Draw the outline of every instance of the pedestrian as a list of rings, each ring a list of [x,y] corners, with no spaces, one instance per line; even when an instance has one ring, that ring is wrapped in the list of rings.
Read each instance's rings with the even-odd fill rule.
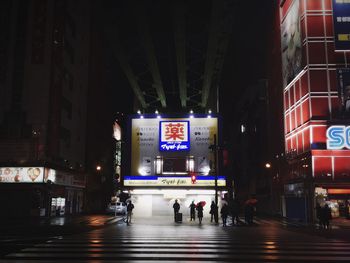
[[[328,205],[329,204],[325,204],[321,211],[322,218],[323,224],[323,228],[325,229],[329,229],[330,227],[330,221],[332,218],[331,210]]]
[[[235,225],[235,221],[238,226],[239,222],[239,201],[237,199],[233,199],[231,207],[232,223],[232,225]]]
[[[246,203],[245,206],[245,220],[246,224],[250,225],[253,224],[253,218],[254,208],[252,204],[248,203]]]
[[[197,208],[196,208],[198,212],[199,225],[200,224],[202,223],[203,215],[203,207],[201,202],[200,201],[197,205]]]
[[[195,221],[195,212],[196,206],[193,200],[189,207],[190,209],[190,221],[193,221],[191,220]]]
[[[177,199],[176,198],[174,205],[173,203],[174,215],[174,221],[177,222],[177,215],[179,212],[180,208],[180,204],[179,204]]]
[[[209,212],[211,215],[211,221],[212,223],[214,219],[217,224],[217,219],[218,207],[214,201],[212,201],[210,208],[210,212]]]
[[[220,212],[221,214],[223,224],[223,228],[224,227],[228,226],[226,225],[227,219],[229,213],[229,209],[227,204],[225,202],[222,207]]]
[[[128,202],[127,209],[127,218],[126,222],[128,226],[131,222],[132,216],[132,211],[134,208],[134,206],[131,200]]]
[[[319,228],[322,228],[323,227],[322,223],[321,218],[322,209],[319,203],[317,203],[316,206],[315,211],[316,209],[316,216],[317,222],[319,226]]]

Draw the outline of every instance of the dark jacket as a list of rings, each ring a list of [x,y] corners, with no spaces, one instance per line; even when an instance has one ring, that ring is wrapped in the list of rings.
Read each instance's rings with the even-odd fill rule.
[[[130,212],[134,209],[134,205],[131,203],[130,202],[127,206],[127,211]]]
[[[177,202],[173,204],[173,208],[175,212],[177,212],[181,209],[180,208],[179,202],[178,204]]]
[[[229,213],[229,209],[227,205],[225,204],[224,204],[221,209],[221,213],[222,217],[227,217]]]

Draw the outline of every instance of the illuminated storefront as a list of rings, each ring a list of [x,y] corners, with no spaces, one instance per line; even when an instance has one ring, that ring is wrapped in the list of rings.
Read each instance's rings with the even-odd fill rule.
[[[82,212],[83,200],[83,191],[85,187],[85,176],[74,173],[38,166],[30,167],[0,167],[0,194],[4,200],[7,199],[11,201],[3,204],[3,209],[7,212],[9,216],[58,216],[66,214],[73,214]]]
[[[135,203],[135,213],[143,216],[166,215],[172,214],[172,204],[176,198],[185,207],[182,212],[186,214],[188,205],[193,201],[197,202],[202,201],[209,203],[205,209],[209,208],[211,200],[215,200],[215,188],[221,196],[226,188],[226,176],[218,174],[219,160],[216,151],[211,150],[215,144],[219,144],[220,136],[220,117],[212,115],[171,116],[167,115],[139,115],[132,115],[129,120],[130,152],[130,167],[129,172],[123,175],[123,187],[128,189]]]
[[[344,27],[348,29],[350,25],[350,3],[346,1],[327,0],[321,1],[287,0],[280,2],[280,17],[283,83],[285,142],[286,156],[289,163],[286,176],[284,200],[285,211],[283,216],[310,221],[315,220],[315,206],[320,198],[319,189],[326,189],[325,201],[346,199],[345,195],[334,193],[338,190],[350,189],[350,130],[349,126],[350,108],[350,72],[345,66],[350,54],[350,40],[344,36]],[[289,185],[296,185],[301,184],[302,190],[299,195],[292,194],[286,189],[290,189]]]

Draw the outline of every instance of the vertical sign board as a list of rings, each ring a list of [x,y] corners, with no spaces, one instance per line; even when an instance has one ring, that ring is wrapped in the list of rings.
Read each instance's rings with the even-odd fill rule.
[[[285,87],[298,75],[302,68],[302,46],[300,25],[299,8],[299,0],[295,0],[291,6],[288,12],[281,25],[281,38],[282,60],[282,67],[283,83],[283,87]]]
[[[343,112],[350,113],[350,68],[341,68],[337,69],[337,80],[338,94],[343,108]],[[350,28],[350,23],[349,26]]]
[[[333,18],[334,32],[335,50],[338,51],[350,50],[350,0],[334,0],[332,1],[333,7]]]

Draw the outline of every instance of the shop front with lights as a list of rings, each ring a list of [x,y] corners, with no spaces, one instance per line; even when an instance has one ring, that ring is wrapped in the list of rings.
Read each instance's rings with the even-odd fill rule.
[[[40,166],[16,167],[5,166],[0,168],[0,194],[3,199],[9,201],[1,205],[7,216],[12,217],[35,216],[61,216],[67,214],[74,214],[82,212],[83,200],[83,193],[85,186],[85,178],[84,174],[78,174],[67,171],[58,170]]]
[[[215,201],[215,193],[218,193],[218,202],[220,203],[226,192],[226,176],[219,174],[221,158],[215,145],[220,145],[220,118],[215,115],[192,115],[184,116],[162,115],[144,115],[138,114],[129,117],[129,134],[130,142],[129,146],[130,164],[129,172],[123,175],[123,181],[124,191],[128,191],[135,205],[135,215],[144,217],[172,215],[173,211],[172,205],[177,198],[181,206],[181,212],[186,216],[189,212],[189,206],[191,202],[205,202],[204,213],[209,212],[211,201]]]

